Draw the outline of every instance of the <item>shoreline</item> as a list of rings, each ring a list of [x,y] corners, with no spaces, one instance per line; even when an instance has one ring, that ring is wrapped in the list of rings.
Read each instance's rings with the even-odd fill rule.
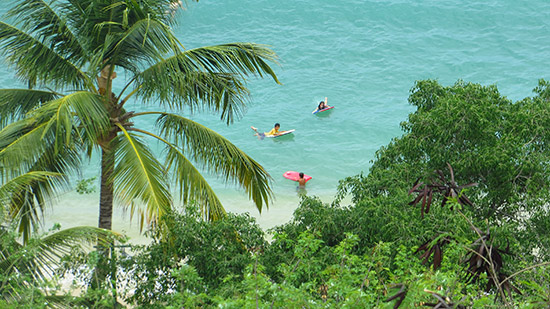
[[[268,209],[263,209],[261,215],[252,201],[248,200],[244,193],[231,188],[225,188],[216,190],[225,210],[232,213],[246,213],[255,218],[257,223],[265,232],[274,227],[286,223],[292,219],[295,209],[299,206],[300,198],[297,192],[291,194],[287,191],[274,193],[275,198]],[[62,195],[56,201],[52,201],[45,211],[44,217],[43,232],[51,229],[54,224],[59,223],[62,229],[78,226],[98,226],[99,208],[98,202],[99,192],[81,195],[73,191]],[[115,207],[113,213],[113,231],[122,233],[129,237],[129,243],[136,244],[149,244],[150,238],[144,236],[145,229],[140,233],[137,217],[130,218],[130,214],[120,207]],[[309,196],[317,196],[325,203],[331,203],[334,198],[335,192],[329,192],[323,195],[312,194]]]

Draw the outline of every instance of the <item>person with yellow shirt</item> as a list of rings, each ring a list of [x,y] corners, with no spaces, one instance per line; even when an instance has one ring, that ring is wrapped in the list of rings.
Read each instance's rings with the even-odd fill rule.
[[[254,135],[257,135],[261,137],[270,136],[276,136],[280,135],[279,131],[280,127],[280,125],[279,123],[275,123],[274,128],[269,131],[270,132],[262,133],[258,132],[257,128],[256,128],[253,126],[251,126],[251,130],[252,129],[257,133]]]

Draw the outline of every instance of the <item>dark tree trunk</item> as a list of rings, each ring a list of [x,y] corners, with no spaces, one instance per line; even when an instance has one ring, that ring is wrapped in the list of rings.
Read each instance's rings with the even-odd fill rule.
[[[114,135],[108,138],[101,151],[101,176],[100,199],[99,221],[98,226],[100,228],[111,230],[112,226],[113,200],[114,196],[112,181],[111,177],[113,173],[114,165],[114,155],[107,145],[114,137]],[[110,251],[114,243],[108,244],[102,243],[98,243],[97,248],[99,255],[99,259],[92,276],[91,287],[93,289],[98,289],[104,285],[108,274],[111,272],[110,257]]]
[[[99,209],[99,218],[98,227],[103,229],[112,230],[112,220],[114,193],[112,180],[112,176],[114,171],[114,154],[111,143],[116,136],[116,131],[117,127],[114,125],[108,135],[97,142],[101,148],[101,177]],[[120,110],[117,106],[117,101],[116,97],[111,91],[112,79],[116,77],[116,73],[113,72],[114,66],[108,65],[102,69],[101,74],[98,78],[99,93],[105,96],[105,105],[110,114],[111,122],[119,116]],[[104,244],[98,243],[99,260],[92,277],[91,285],[92,289],[96,289],[104,285],[108,274],[113,272],[114,265],[110,259],[111,250],[114,250],[114,242],[108,244]],[[112,288],[116,289],[116,282]]]
[[[113,199],[114,198],[113,187],[111,180],[114,168],[113,155],[109,150],[102,149],[101,166],[101,178],[100,199],[99,222],[98,227],[103,229],[112,230],[112,225]]]

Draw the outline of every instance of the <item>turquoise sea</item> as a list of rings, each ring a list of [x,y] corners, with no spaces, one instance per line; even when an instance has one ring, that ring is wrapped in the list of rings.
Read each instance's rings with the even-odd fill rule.
[[[325,0],[291,1],[246,0],[228,1],[201,0],[179,14],[179,25],[175,30],[181,42],[188,48],[239,41],[269,44],[278,54],[281,62],[276,71],[283,86],[266,79],[251,79],[248,85],[251,92],[250,105],[245,115],[228,127],[215,114],[203,113],[189,116],[219,132],[262,164],[272,176],[275,199],[269,209],[259,214],[247,197],[232,184],[225,184],[210,174],[208,178],[229,212],[250,212],[265,229],[286,222],[300,202],[295,183],[281,176],[287,170],[302,171],[314,177],[307,185],[307,194],[319,196],[325,202],[332,201],[339,179],[368,171],[376,150],[401,134],[399,124],[413,110],[406,101],[415,80],[436,79],[448,86],[459,79],[484,84],[496,84],[502,94],[515,101],[530,95],[539,78],[550,78],[550,18],[550,2],[546,0],[519,1],[503,0],[470,1],[446,0],[415,1],[409,0],[351,0],[329,1]],[[97,225],[98,194],[82,195],[70,192],[63,195],[48,212],[47,222],[60,222],[63,227],[86,224]],[[268,132],[276,121],[281,123],[281,129],[296,129],[292,138],[259,140],[252,135],[250,124]],[[137,240],[136,220],[130,225],[128,215],[120,211],[115,214],[115,229],[127,231]],[[19,85],[12,72],[3,61],[0,70],[0,87],[9,88]],[[324,96],[336,108],[323,118],[310,113]],[[85,177],[97,176],[99,167],[93,159],[83,172]],[[4,12],[11,1],[0,3],[0,13]]]

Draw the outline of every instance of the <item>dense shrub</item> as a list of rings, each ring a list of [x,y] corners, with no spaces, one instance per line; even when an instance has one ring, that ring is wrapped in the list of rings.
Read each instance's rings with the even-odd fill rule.
[[[136,284],[136,289],[130,300],[139,304],[147,304],[157,301],[164,301],[172,292],[190,289],[175,271],[181,272],[186,269],[191,272],[195,272],[200,279],[200,284],[194,284],[192,290],[198,293],[205,291],[211,292],[216,290],[229,279],[238,281],[242,280],[244,269],[253,261],[250,252],[261,251],[267,244],[264,233],[254,220],[247,214],[236,215],[230,213],[223,219],[213,222],[206,222],[196,207],[188,207],[185,212],[171,214],[167,220],[168,228],[153,230],[150,234],[153,238],[153,242],[149,245],[137,248],[134,255],[125,262],[125,266],[132,274],[131,278]]]

